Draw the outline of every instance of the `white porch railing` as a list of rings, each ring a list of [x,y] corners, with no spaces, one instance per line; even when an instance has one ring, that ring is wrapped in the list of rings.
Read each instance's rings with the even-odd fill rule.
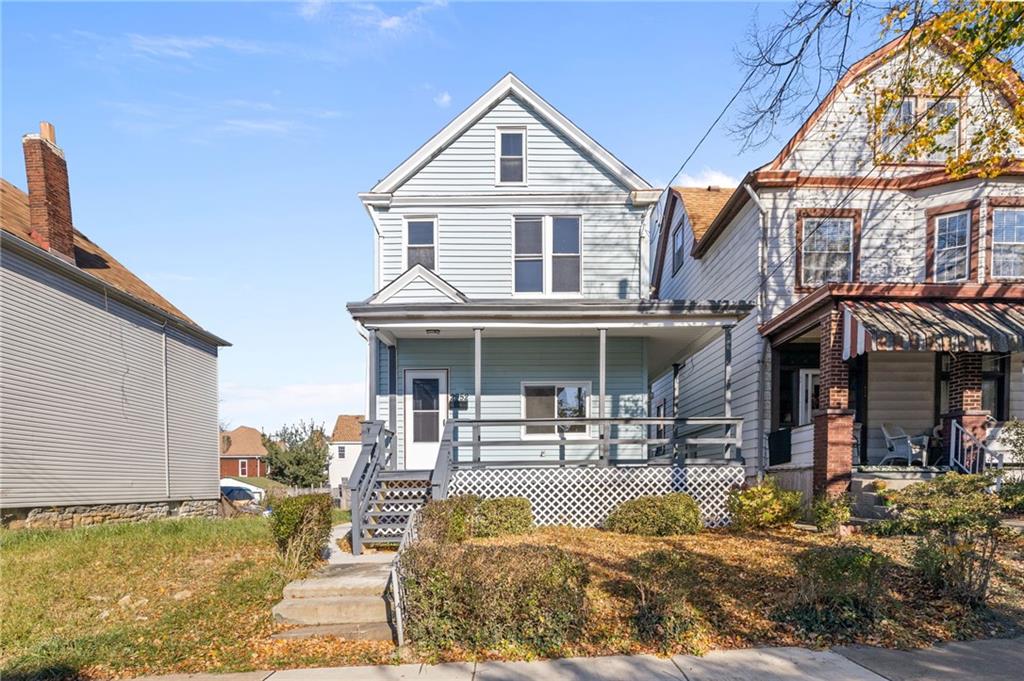
[[[956,421],[951,421],[950,445],[949,454],[950,469],[957,472],[972,474],[981,473],[988,469],[994,468],[1001,471],[1004,463],[1002,452],[989,449],[971,433],[965,429]]]

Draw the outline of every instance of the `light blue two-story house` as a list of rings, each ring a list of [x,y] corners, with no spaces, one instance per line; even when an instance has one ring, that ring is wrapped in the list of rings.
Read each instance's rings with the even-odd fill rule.
[[[361,197],[374,229],[374,293],[347,308],[368,339],[368,425],[380,428],[380,447],[364,446],[363,463],[353,474],[353,486],[372,485],[375,464],[385,477],[409,479],[433,477],[434,494],[443,490],[532,495],[538,521],[600,521],[608,504],[586,512],[542,504],[536,492],[522,489],[525,480],[560,480],[544,494],[570,496],[560,485],[594,476],[680,475],[635,472],[681,456],[675,444],[718,446],[717,464],[741,459],[728,409],[700,424],[661,418],[650,409],[649,380],[726,333],[752,306],[720,301],[652,300],[649,294],[649,215],[661,193],[513,75],[509,73]],[[585,488],[607,499],[644,490],[643,484],[585,482]],[[668,439],[688,428],[693,437],[666,447]],[[727,361],[721,379],[727,393]],[[379,516],[370,506],[368,522]],[[608,496],[609,483],[619,491]]]

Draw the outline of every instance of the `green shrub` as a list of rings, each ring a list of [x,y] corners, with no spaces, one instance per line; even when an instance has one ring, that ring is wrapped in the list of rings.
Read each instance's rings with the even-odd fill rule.
[[[824,494],[816,498],[812,506],[813,521],[819,532],[834,533],[843,525],[849,522],[851,515],[851,503],[848,495],[834,495]]]
[[[276,501],[271,516],[271,531],[286,564],[297,569],[309,567],[319,559],[321,550],[328,542],[332,525],[331,511],[332,507],[330,494],[309,494],[298,496],[281,498]]]
[[[800,492],[781,489],[774,478],[769,477],[756,486],[731,490],[728,497],[727,505],[731,518],[732,526],[738,529],[764,528],[793,522],[800,516],[803,496]]]
[[[698,652],[692,642],[701,630],[699,614],[688,599],[697,572],[691,562],[683,553],[667,550],[657,550],[641,554],[630,563],[631,582],[636,592],[636,599],[632,621],[633,627],[639,640],[660,645],[665,652]]]
[[[552,654],[565,644],[579,639],[586,621],[587,605],[585,593],[588,577],[585,563],[562,549],[545,546],[527,546],[456,545],[421,541],[408,549],[401,560],[409,638],[427,651],[440,652],[460,648],[483,651],[505,644],[518,645],[535,654]]]
[[[421,512],[420,537],[426,540],[444,543],[458,543],[473,538],[494,537],[527,533],[533,528],[533,518],[529,500],[521,497],[511,497],[484,499],[474,495],[462,495],[428,503]]]
[[[872,620],[875,616],[886,570],[889,564],[888,559],[868,548],[856,545],[820,546],[805,550],[796,556],[797,577],[794,590],[795,606],[793,610],[796,619],[813,630],[832,632],[857,626],[863,620]]]
[[[999,491],[999,495],[1002,511],[1009,513],[1024,513],[1024,480],[1004,483]]]
[[[973,606],[982,605],[986,599],[999,548],[1008,534],[1001,526],[1001,499],[989,491],[994,480],[988,475],[962,475],[950,473],[926,482],[914,484],[889,495],[889,501],[899,521],[914,529],[919,536],[913,562],[923,579],[960,601]]]
[[[694,534],[704,528],[700,508],[691,497],[683,493],[671,493],[664,495],[641,496],[621,503],[611,512],[605,523],[605,528],[619,533],[651,536],[664,536],[684,534]]]
[[[531,531],[533,527],[533,519],[531,505],[528,499],[521,497],[506,497],[481,500],[477,507],[473,531],[473,536],[483,538],[525,534]]]

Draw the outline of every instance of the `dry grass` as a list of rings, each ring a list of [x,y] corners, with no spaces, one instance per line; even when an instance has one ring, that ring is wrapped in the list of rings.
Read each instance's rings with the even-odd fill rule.
[[[493,540],[488,543],[556,545],[583,558],[589,564],[592,579],[588,594],[592,609],[586,639],[566,655],[660,652],[635,640],[630,622],[634,593],[630,583],[629,564],[632,558],[646,551],[663,548],[687,553],[697,573],[689,598],[700,613],[701,622],[687,648],[699,650],[748,647],[757,645],[816,646],[858,643],[890,647],[918,647],[939,641],[1010,635],[1024,630],[1024,541],[1020,537],[1003,551],[989,609],[973,611],[927,589],[908,567],[912,538],[857,536],[853,541],[862,542],[893,559],[894,565],[884,590],[882,615],[862,630],[828,634],[810,631],[784,616],[793,594],[795,567],[792,557],[803,549],[836,541],[829,536],[789,528],[745,533],[705,532],[698,535],[661,538],[626,536],[596,529],[544,528],[530,535]]]
[[[224,671],[374,663],[391,660],[394,648],[389,644],[335,640],[279,641],[269,639],[275,628],[269,610],[280,598],[285,580],[265,518],[244,517],[231,520],[181,520],[76,529],[69,531],[21,531],[0,533],[0,569],[4,578],[0,600],[0,674],[4,679],[101,678],[177,672]]]

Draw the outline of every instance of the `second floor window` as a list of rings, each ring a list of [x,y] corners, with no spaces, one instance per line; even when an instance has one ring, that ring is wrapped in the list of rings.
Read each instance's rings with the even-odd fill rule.
[[[519,293],[579,293],[581,289],[581,257],[582,247],[581,218],[577,216],[524,216],[514,218],[514,292]]]
[[[498,182],[504,184],[520,184],[525,183],[525,130],[510,130],[498,129],[499,154],[498,163]]]
[[[684,253],[684,235],[685,219],[676,226],[672,233],[672,240],[673,274],[677,272],[683,263]]]
[[[803,242],[801,246],[801,263],[800,284],[805,287],[815,287],[830,282],[853,282],[854,262],[854,220],[850,218],[826,217],[828,218],[803,218]]]
[[[993,213],[992,264],[992,276],[998,278],[1024,278],[1024,208],[994,208]]]
[[[934,281],[942,283],[964,281],[968,279],[970,262],[970,211],[963,211],[955,213],[940,215],[935,218],[934,266]]]
[[[432,270],[436,268],[436,221],[432,219],[415,219],[407,221],[407,268],[420,264]]]

